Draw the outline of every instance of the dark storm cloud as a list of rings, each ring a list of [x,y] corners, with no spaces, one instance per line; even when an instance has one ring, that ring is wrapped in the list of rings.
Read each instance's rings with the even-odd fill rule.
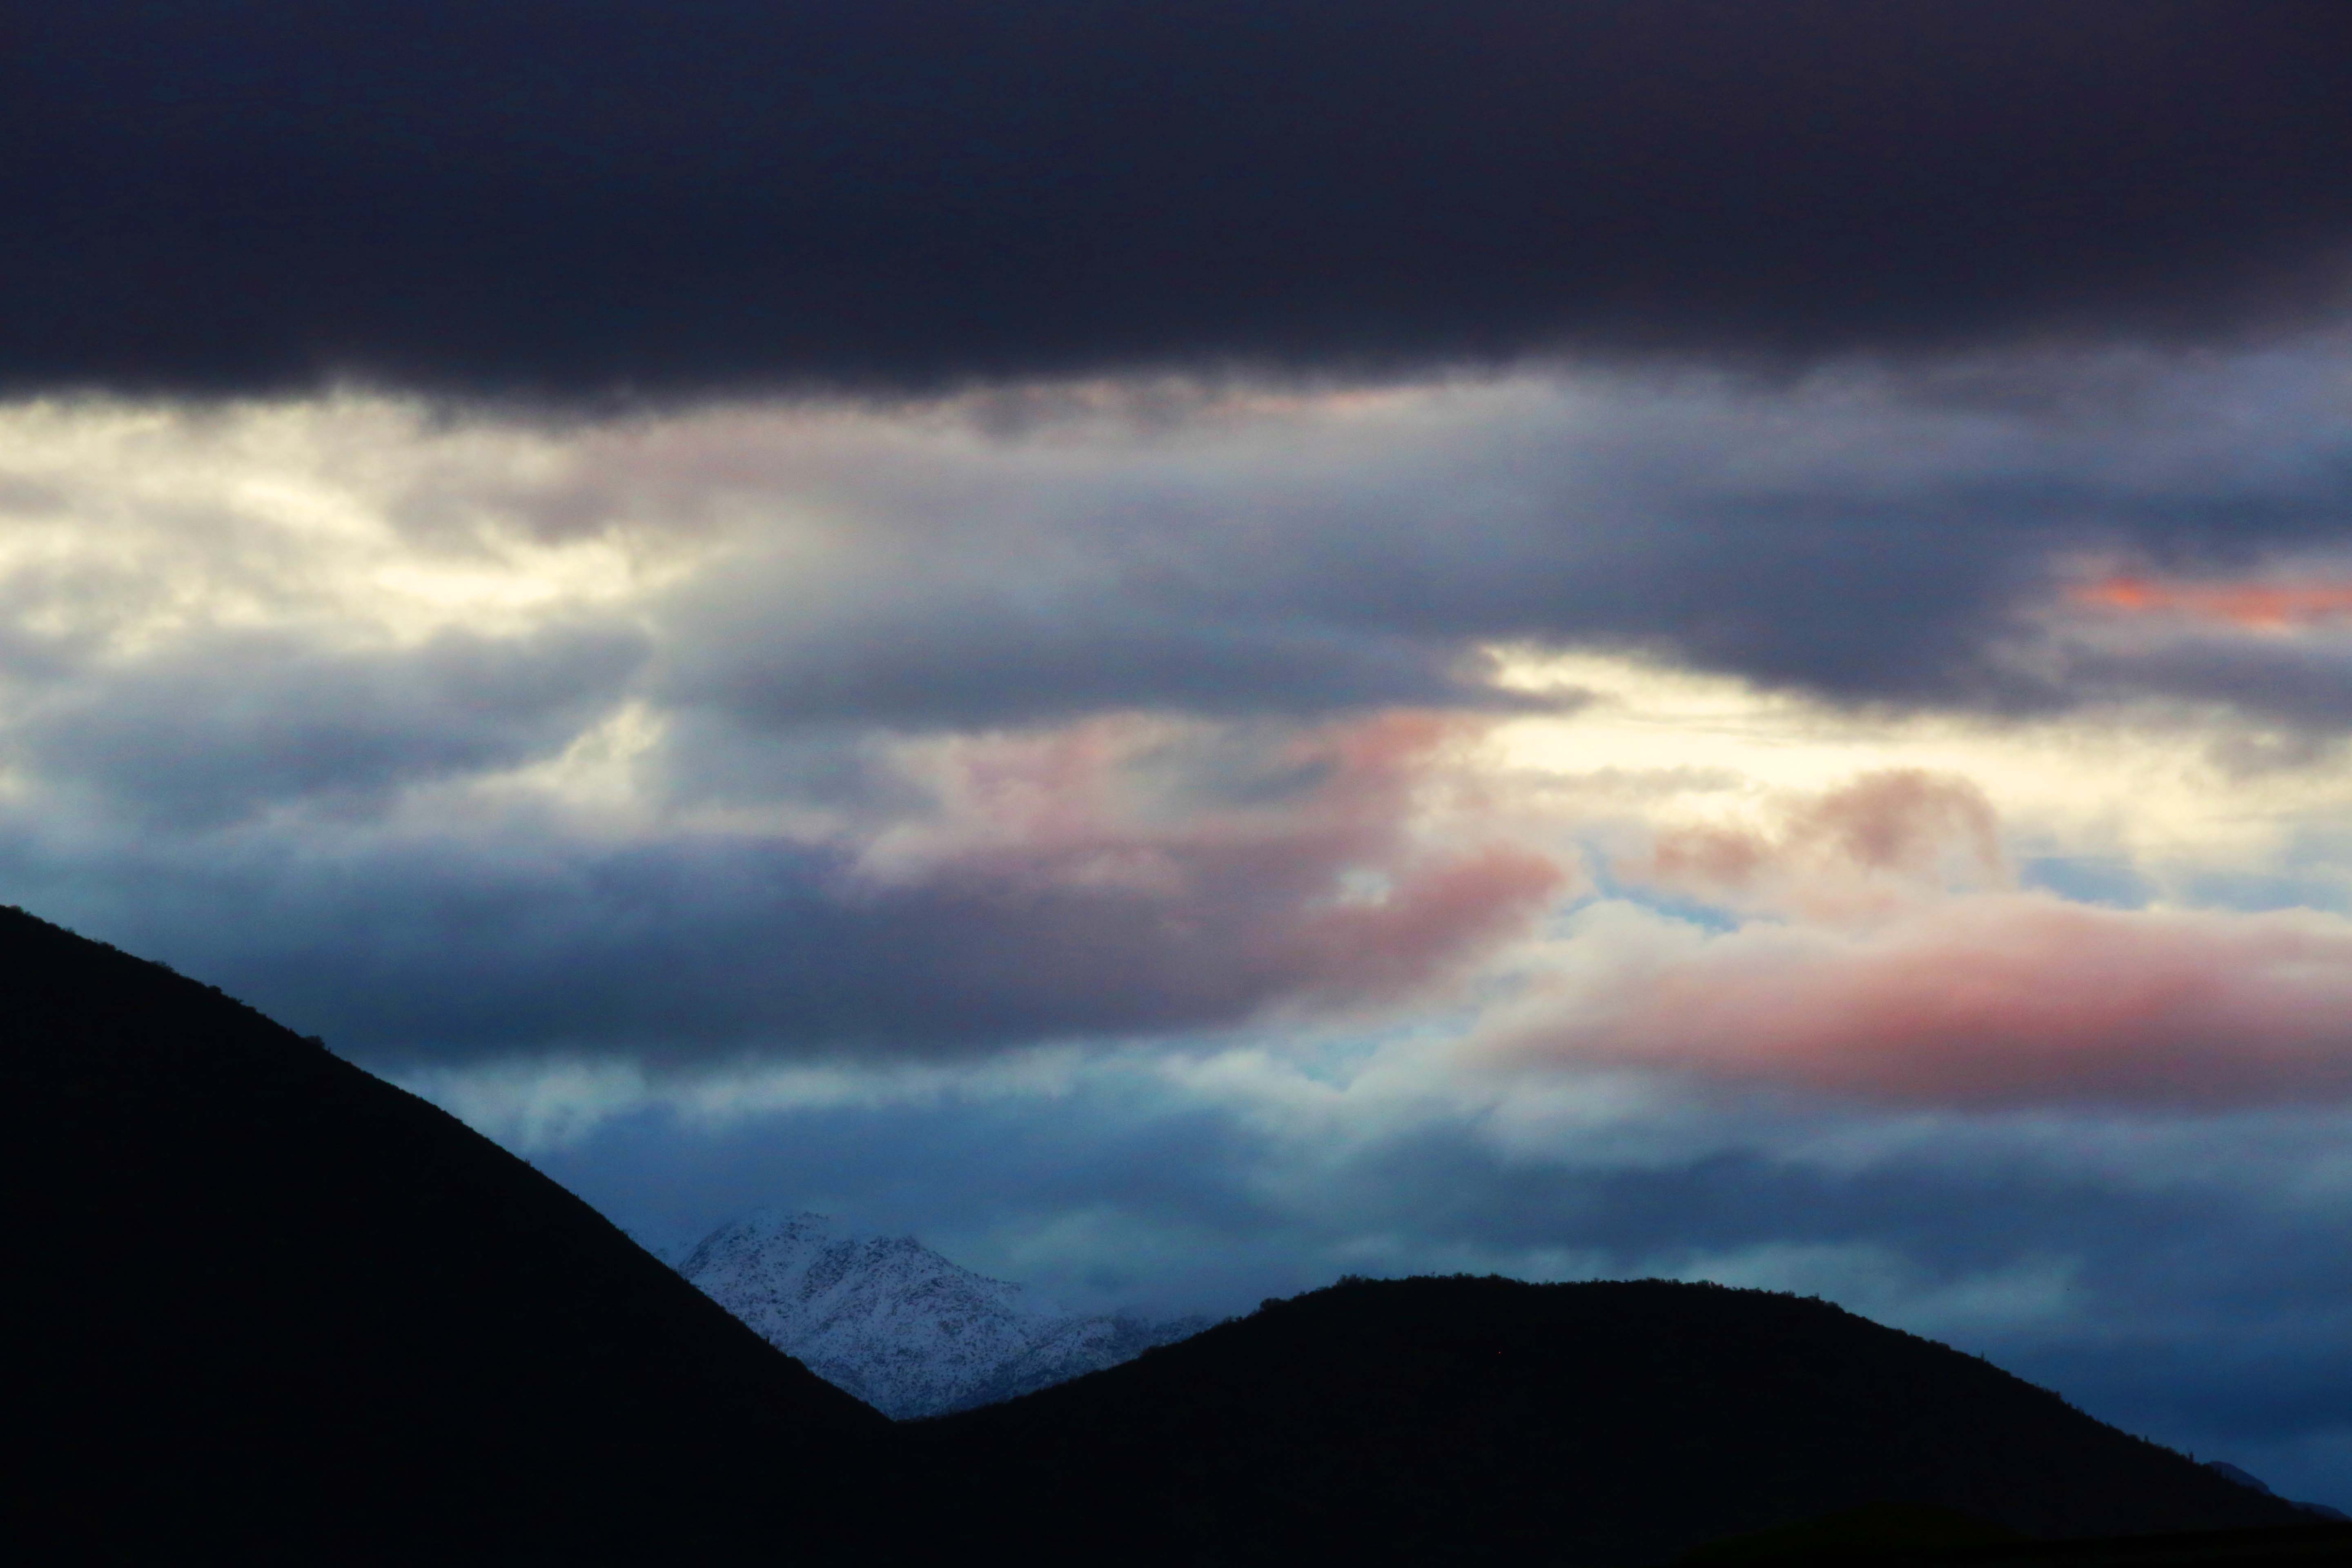
[[[1952,343],[2041,328],[2199,332],[2256,315],[2325,280],[2351,228],[2351,18],[2332,0],[2248,5],[2220,0],[1663,0],[1639,5],[1523,0],[1201,0],[1197,4],[929,0],[782,5],[748,0],[170,4],[95,1],[12,11],[0,56],[0,208],[7,214],[0,365],[14,384],[251,389],[349,371],[446,388],[584,392],[782,381],[884,385],[1175,358],[1349,365],[1508,354],[1553,344],[1781,353]]]
[[[1500,704],[1482,645],[1622,646],[1843,700],[2033,714],[2143,696],[2216,702],[2321,730],[2352,719],[2352,695],[2327,648],[2179,636],[2084,641],[2051,618],[2122,623],[2071,599],[2091,558],[2226,578],[2294,553],[2325,554],[2352,512],[2352,478],[2331,402],[2344,360],[2324,343],[2280,360],[2046,363],[2077,407],[1960,402],[1932,378],[1823,374],[1777,392],[1633,375],[1431,394],[1421,408],[1357,420],[1328,412],[1217,437],[1213,412],[1164,451],[1129,428],[1102,434],[1104,459],[1069,461],[1065,429],[970,447],[863,447],[728,478],[751,501],[785,513],[806,489],[838,512],[839,559],[794,547],[743,553],[662,603],[668,638],[650,685],[664,701],[720,711],[756,730],[846,719],[912,726],[1004,723],[1131,706],[1217,713],[1305,712],[1391,703]],[[703,452],[651,464],[719,466]],[[583,487],[575,506],[619,506]]]
[[[1427,637],[1649,647],[1772,684],[1812,688],[1839,697],[2031,706],[2050,696],[1987,665],[1979,656],[2042,574],[2052,532],[2014,513],[1974,514],[1932,495],[1861,506],[1830,491],[1799,501],[1668,492],[1612,497],[1604,517],[1562,494],[1559,512],[1524,527],[1500,518],[1473,531],[1451,517],[1431,528],[1416,519],[1376,543],[1361,530],[1318,529],[1276,547],[1284,560],[1252,560],[1227,574],[1223,592],[1247,601],[1286,593],[1291,603],[1262,612],[1304,614],[1367,636],[1376,628],[1410,628]]]
[[[2231,640],[2205,637],[2182,639],[2156,652],[2129,656],[2082,654],[2070,660],[2069,685],[2085,696],[2157,691],[2221,704],[2298,729],[2332,734],[2352,725],[2352,652],[2339,644],[2269,646],[2242,638]]]

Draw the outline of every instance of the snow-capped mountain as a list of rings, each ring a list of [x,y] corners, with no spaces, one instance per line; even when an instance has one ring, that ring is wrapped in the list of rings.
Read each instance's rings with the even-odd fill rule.
[[[775,1345],[833,1384],[897,1419],[938,1415],[1005,1399],[1109,1366],[1210,1326],[1206,1318],[1152,1321],[1131,1315],[1073,1315],[1028,1300],[1019,1285],[982,1277],[908,1237],[859,1236],[823,1215],[761,1211],[707,1236],[677,1268],[683,1276]]]

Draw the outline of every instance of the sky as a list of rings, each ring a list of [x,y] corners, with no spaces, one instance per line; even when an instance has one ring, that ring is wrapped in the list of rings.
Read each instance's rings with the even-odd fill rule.
[[[1070,3],[89,4],[10,18],[0,66],[0,898],[217,984],[466,1118],[661,1248],[764,1204],[895,1230],[1068,1304],[1229,1313],[1354,1272],[1704,1279],[1809,1293],[1989,1356],[2125,1427],[2352,1508],[2352,18],[2338,5],[2158,0]]]

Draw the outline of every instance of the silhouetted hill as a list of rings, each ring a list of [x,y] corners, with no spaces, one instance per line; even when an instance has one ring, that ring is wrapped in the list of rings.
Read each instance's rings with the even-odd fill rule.
[[[898,1428],[782,1355],[554,1184],[448,1117],[207,987],[10,910],[0,910],[0,1147],[7,1151],[13,1358],[0,1434],[12,1440],[5,1539],[28,1559],[179,1562],[745,1561],[870,1565],[965,1558],[1047,1563],[1645,1563],[1723,1536],[1885,1500],[1939,1505],[2042,1537],[2297,1523],[2292,1507],[2095,1422],[1986,1363],[1808,1300],[1661,1282],[1541,1287],[1468,1279],[1343,1283],[1012,1404]]]
[[[2352,1562],[2352,1527],[2329,1522],[2234,1531],[2205,1531],[1978,1545],[1888,1544],[1884,1536],[1915,1532],[1871,1530],[1866,1521],[1874,1517],[1881,1525],[1933,1513],[1955,1521],[1963,1517],[1906,1505],[1880,1505],[1801,1524],[1736,1537],[1676,1560],[1677,1568],[1732,1568],[1733,1563],[1768,1568],[2343,1568]]]
[[[50,1536],[47,1556],[139,1561],[665,1559],[757,1536],[763,1562],[841,1561],[836,1543],[872,1526],[859,1512],[888,1423],[775,1351],[570,1194],[436,1109],[362,1072],[215,990],[11,910],[0,909],[0,1098],[11,1169],[10,1277],[16,1327],[6,1404],[17,1543]]]
[[[1535,1286],[1492,1278],[1354,1281],[1279,1303],[1123,1365],[997,1406],[945,1417],[915,1429],[942,1453],[976,1467],[973,1500],[962,1512],[979,1539],[1033,1515],[1031,1500],[1053,1498],[1043,1554],[1151,1563],[1641,1563],[1667,1559],[1703,1542],[1882,1500],[1937,1505],[2042,1538],[2295,1524],[2308,1517],[2104,1424],[1984,1362],[1811,1300],[1705,1285],[1645,1282]]]
[[[1703,1544],[1675,1560],[1693,1568],[1749,1563],[1787,1563],[1790,1559],[1809,1560],[1864,1557],[1882,1562],[1890,1557],[1926,1557],[1933,1561],[2023,1543],[2029,1540],[2014,1531],[1944,1508],[1917,1503],[1883,1501],[1843,1510],[1823,1517],[1788,1523]]]

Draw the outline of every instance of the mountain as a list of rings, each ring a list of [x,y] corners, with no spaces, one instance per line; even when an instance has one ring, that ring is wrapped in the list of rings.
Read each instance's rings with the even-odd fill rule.
[[[1205,1317],[1157,1321],[1134,1315],[1068,1314],[1028,1300],[1021,1286],[977,1275],[908,1237],[856,1237],[824,1215],[762,1211],[712,1232],[679,1264],[679,1273],[771,1342],[835,1384],[896,1419],[933,1415],[1010,1398],[1115,1364],[1210,1326]]]
[[[1459,1278],[1349,1282],[1288,1300],[1072,1383],[910,1428],[966,1489],[953,1511],[977,1540],[1026,1527],[1041,1556],[1164,1564],[1651,1563],[1717,1539],[1879,1502],[1930,1505],[2042,1538],[2293,1525],[2310,1516],[2090,1417],[1987,1363],[1808,1299],[1711,1286],[1650,1281],[1555,1285]]]
[[[1505,1563],[1641,1568],[1707,1541],[1885,1501],[1944,1508],[2039,1537],[2294,1525],[2309,1515],[2184,1458],[2113,1430],[1987,1363],[1809,1300],[1664,1282],[1546,1286],[1467,1279],[1340,1283],[1040,1392],[928,1421],[895,1424],[779,1352],[562,1188],[439,1111],[210,988],[9,909],[0,909],[0,1142],[10,1256],[5,1537],[23,1561],[393,1563],[738,1561],[868,1568],[965,1560],[1204,1565]],[[2316,1525],[2293,1540],[2329,1554],[2352,1529]]]
[[[2205,1460],[2207,1468],[2239,1485],[2265,1496],[2277,1496],[2268,1485],[2246,1470],[2227,1461]],[[2329,1505],[2288,1500],[2293,1507],[2315,1517],[2338,1522],[2352,1523],[2352,1516]]]
[[[437,1109],[362,1071],[215,990],[9,909],[0,909],[0,1138],[8,1162],[11,1359],[1,1430],[12,1438],[8,1539],[44,1544],[32,1559],[154,1561],[656,1559],[789,1538],[794,1562],[877,1561],[874,1498],[893,1495],[890,1424],[765,1343],[572,1194]]]

